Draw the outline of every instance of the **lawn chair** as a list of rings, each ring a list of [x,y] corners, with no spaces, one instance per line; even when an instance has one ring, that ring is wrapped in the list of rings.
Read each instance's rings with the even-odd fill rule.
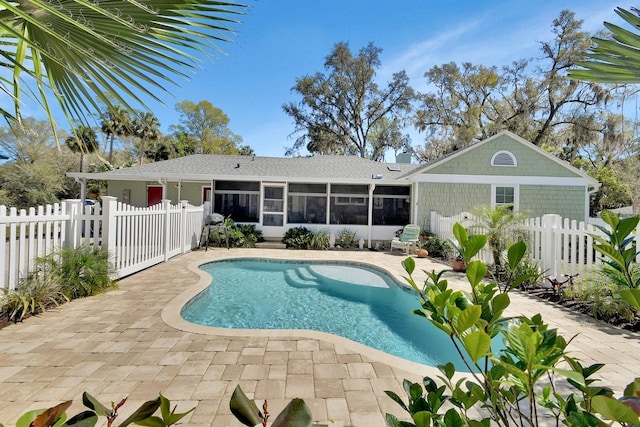
[[[390,244],[390,252],[392,252],[394,248],[404,249],[407,256],[412,247],[417,248],[420,230],[420,226],[413,224],[409,224],[404,227],[402,232],[399,238],[393,239]]]

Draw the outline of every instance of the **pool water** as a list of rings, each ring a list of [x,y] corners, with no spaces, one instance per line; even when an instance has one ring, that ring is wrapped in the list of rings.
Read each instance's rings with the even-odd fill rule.
[[[199,267],[212,276],[212,284],[183,308],[182,317],[188,321],[203,325],[227,328],[256,329],[301,329],[321,331],[344,337],[407,360],[433,366],[451,361],[461,370],[466,370],[448,337],[412,311],[420,307],[417,295],[411,290],[405,289],[386,273],[354,263],[299,262],[253,259],[237,259],[226,261],[210,262]]]

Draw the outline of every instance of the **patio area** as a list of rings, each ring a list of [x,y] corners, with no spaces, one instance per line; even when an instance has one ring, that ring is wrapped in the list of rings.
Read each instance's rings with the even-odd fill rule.
[[[257,257],[299,259],[331,259],[356,261],[383,267],[402,281],[402,254],[365,251],[298,251],[259,249],[215,249],[188,253],[121,280],[118,289],[99,296],[74,301],[38,316],[0,330],[0,422],[12,426],[20,414],[28,410],[48,407],[69,399],[75,400],[68,413],[74,414],[82,410],[82,392],[87,391],[105,404],[130,396],[120,412],[120,422],[144,401],[154,399],[160,392],[178,406],[178,413],[196,407],[181,423],[191,426],[241,426],[228,409],[229,398],[237,384],[261,405],[266,398],[273,418],[294,397],[304,398],[317,422],[330,422],[331,426],[384,427],[384,413],[389,412],[403,417],[400,407],[384,394],[385,389],[401,393],[402,379],[420,381],[424,375],[435,373],[436,369],[405,361],[344,339],[310,331],[240,331],[201,327],[184,321],[179,317],[180,306],[212,280],[207,274],[198,271],[197,266],[208,261],[232,257]],[[543,318],[568,338],[578,334],[568,347],[585,364],[599,362],[607,364],[599,373],[603,383],[620,393],[626,384],[640,374],[640,341],[637,334],[621,330],[514,291],[510,315],[542,313]],[[445,265],[426,259],[415,259],[418,269],[443,269]],[[464,275],[451,273],[448,277],[457,286],[465,286]]]

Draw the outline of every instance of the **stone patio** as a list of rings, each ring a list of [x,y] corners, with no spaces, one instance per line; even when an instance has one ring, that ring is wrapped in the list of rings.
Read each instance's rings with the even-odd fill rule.
[[[209,276],[197,269],[197,265],[208,261],[231,257],[260,257],[298,259],[341,259],[369,263],[386,269],[399,278],[404,274],[401,267],[402,255],[367,251],[295,251],[264,249],[216,249],[189,253],[121,280],[118,289],[99,296],[75,301],[40,315],[0,330],[0,422],[11,426],[24,411],[55,405],[67,399],[75,399],[70,414],[82,411],[81,394],[86,390],[104,403],[130,397],[120,412],[120,422],[143,401],[154,399],[160,391],[183,411],[196,407],[182,422],[191,426],[240,426],[228,409],[229,397],[237,384],[260,404],[266,398],[273,418],[294,397],[304,398],[318,422],[330,422],[331,426],[383,426],[386,411],[402,417],[401,409],[384,394],[385,389],[400,392],[403,378],[419,381],[424,375],[435,373],[435,369],[399,359],[339,337],[308,331],[244,331],[210,328],[190,324],[179,317],[180,306],[211,281]],[[512,315],[542,313],[544,319],[558,328],[567,338],[577,334],[568,348],[585,363],[603,362],[607,364],[600,373],[604,383],[619,393],[627,383],[640,374],[640,342],[637,335],[518,293],[512,293]],[[442,269],[443,265],[428,259],[415,259],[419,269]],[[464,287],[463,275],[450,273],[450,282]]]

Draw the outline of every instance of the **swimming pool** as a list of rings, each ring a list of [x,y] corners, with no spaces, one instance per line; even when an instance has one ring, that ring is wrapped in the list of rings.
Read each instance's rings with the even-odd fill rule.
[[[451,361],[461,370],[466,370],[447,336],[435,328],[425,319],[411,313],[420,306],[414,291],[403,288],[397,281],[382,270],[356,263],[270,260],[262,259],[232,259],[204,264],[199,267],[212,276],[212,284],[183,307],[181,314],[185,320],[197,324],[226,328],[255,329],[300,329],[321,331],[341,336],[407,360],[433,366]]]

